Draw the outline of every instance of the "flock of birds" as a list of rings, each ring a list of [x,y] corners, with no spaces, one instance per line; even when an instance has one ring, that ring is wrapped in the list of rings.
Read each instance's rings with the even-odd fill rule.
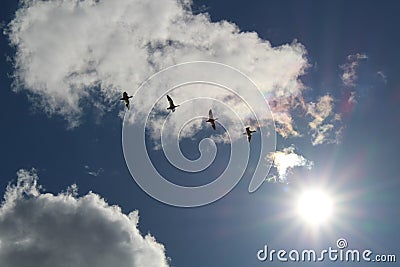
[[[133,97],[134,96],[128,96],[127,92],[123,92],[123,95],[121,99],[120,100],[125,102],[125,106],[129,111],[130,105],[129,99]],[[216,129],[216,125],[215,122],[217,119],[218,118],[214,118],[211,108],[209,111],[209,116],[208,120],[205,121],[208,122],[209,122],[214,130]],[[169,95],[167,95],[167,99],[169,103],[169,108],[168,106],[167,110],[172,110],[170,111],[175,112],[176,108],[180,106],[181,105],[175,105],[172,99]],[[247,135],[248,142],[250,142],[252,134],[253,133],[257,131],[253,130],[250,130],[250,127],[246,127],[245,130],[247,131],[242,134]]]

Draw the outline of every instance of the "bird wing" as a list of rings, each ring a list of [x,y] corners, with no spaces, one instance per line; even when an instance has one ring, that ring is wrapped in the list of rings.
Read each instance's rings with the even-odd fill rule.
[[[170,105],[170,106],[174,106],[174,105],[173,101],[171,97],[170,98],[168,94],[167,96],[168,101]]]
[[[213,114],[211,108],[209,111],[209,119],[213,119]]]
[[[213,121],[211,121],[211,125],[214,130],[216,129],[215,122]]]

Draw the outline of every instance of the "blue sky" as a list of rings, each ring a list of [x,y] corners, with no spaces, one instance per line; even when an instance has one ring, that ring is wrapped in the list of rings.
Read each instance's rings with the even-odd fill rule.
[[[99,20],[90,10],[78,5],[75,13],[62,13],[69,8],[61,5],[48,6],[53,13],[38,8],[40,1],[32,1],[30,5],[37,8],[37,14],[19,13],[26,27],[13,27],[16,43],[12,45],[8,34],[2,35],[0,44],[2,53],[0,84],[1,152],[0,189],[5,193],[7,185],[16,183],[18,169],[35,170],[43,187],[41,198],[49,191],[48,206],[55,205],[58,194],[76,183],[79,193],[70,197],[78,199],[92,191],[111,205],[118,205],[122,210],[106,216],[98,202],[80,202],[84,211],[89,205],[95,211],[84,216],[71,213],[71,221],[83,227],[76,227],[77,239],[62,251],[66,254],[72,253],[74,244],[79,247],[79,230],[91,229],[104,245],[104,253],[99,253],[88,245],[85,258],[96,258],[118,252],[105,245],[123,238],[113,230],[135,228],[137,224],[125,224],[124,215],[138,209],[140,218],[138,226],[142,237],[149,233],[155,237],[155,242],[145,240],[146,245],[142,255],[132,252],[133,258],[112,259],[106,256],[104,261],[126,266],[163,266],[166,257],[168,266],[261,266],[273,263],[257,261],[256,252],[266,244],[275,249],[322,249],[335,246],[337,238],[346,238],[350,248],[369,249],[382,254],[398,254],[400,216],[398,150],[400,87],[398,42],[400,38],[397,27],[400,5],[394,1],[271,1],[193,1],[191,14],[208,13],[208,18],[169,21],[169,16],[183,18],[181,6],[172,1],[142,9],[141,1],[104,1],[106,7],[97,14],[110,14],[110,18]],[[131,93],[147,78],[163,68],[190,60],[211,60],[230,65],[242,71],[257,83],[270,105],[277,124],[277,151],[292,156],[292,161],[282,163],[277,159],[267,178],[275,178],[280,182],[266,182],[253,194],[248,193],[248,186],[259,156],[260,135],[255,132],[251,145],[251,155],[245,175],[234,189],[221,199],[208,205],[195,208],[174,207],[157,201],[141,190],[132,177],[125,162],[121,137],[124,107],[119,101],[121,90],[127,90]],[[51,238],[31,225],[40,225],[42,217],[34,215],[50,212],[35,202],[41,197],[33,194],[28,199],[34,208],[30,217],[19,217],[18,205],[7,210],[5,204],[0,216],[1,266],[14,266],[16,256],[37,259],[38,266],[45,266],[38,258],[38,250],[47,256],[50,262],[64,267],[67,259],[45,246],[32,245],[20,247],[18,231],[28,231],[33,241]],[[301,192],[313,187],[321,187],[333,197],[336,206],[333,217],[319,227],[309,225],[293,212]],[[207,170],[197,173],[188,181],[188,174],[171,166],[160,150],[150,150],[149,155],[159,171],[176,183],[203,184],[221,173],[229,160],[229,144],[217,143],[218,152],[216,160]],[[204,122],[181,141],[182,153],[192,159],[199,156],[197,145],[201,138],[209,137],[214,133]],[[6,1],[0,10],[4,29],[9,33],[9,24],[16,16],[17,10],[26,10],[16,1]],[[330,266],[343,264],[326,262],[320,263],[276,263],[276,265]],[[74,233],[74,223],[61,224],[66,233]],[[65,236],[56,234],[55,242],[66,244]],[[182,101],[191,96],[176,93],[177,100]],[[395,263],[378,264],[368,263],[372,266],[395,266]],[[129,241],[130,249],[135,250],[139,243]],[[25,196],[18,196],[14,203],[23,203]],[[32,177],[32,173],[19,173],[18,177]],[[26,222],[12,226],[6,222],[20,221]],[[95,219],[102,220],[104,229],[97,225]],[[72,202],[71,198],[64,203],[66,210]],[[51,230],[55,222],[44,222]],[[56,218],[65,218],[55,212],[50,214]],[[246,34],[240,32],[255,32],[258,36]],[[20,68],[13,67],[18,59]],[[159,242],[164,245],[165,251],[158,246]],[[79,259],[71,259],[78,266]],[[87,29],[97,30],[93,35]]]

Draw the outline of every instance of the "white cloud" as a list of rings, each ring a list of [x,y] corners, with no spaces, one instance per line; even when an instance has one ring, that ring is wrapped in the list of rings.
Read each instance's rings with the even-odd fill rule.
[[[311,130],[312,136],[312,141],[311,141],[313,145],[318,145],[326,143],[337,143],[339,137],[337,133],[340,133],[338,131],[334,132],[335,127],[334,123],[336,123],[341,120],[341,116],[333,112],[333,108],[334,106],[333,101],[334,101],[333,97],[329,95],[326,95],[319,98],[317,103],[311,102],[307,104],[307,113],[314,119],[308,124]]]
[[[343,84],[348,87],[355,87],[355,83],[358,77],[357,74],[357,69],[359,65],[360,60],[367,59],[367,55],[356,53],[358,54],[348,56],[347,59],[348,62],[340,66],[340,67],[343,71],[343,73],[341,77]]]
[[[324,144],[339,144],[341,141],[342,134],[343,130],[343,126],[336,126],[332,124],[328,123],[320,126],[312,132],[312,138],[311,142],[313,146]]]
[[[305,167],[309,169],[313,167],[313,162],[304,158],[303,156],[296,153],[293,144],[291,147],[285,148],[281,151],[276,151],[268,155],[268,159],[273,163],[273,165],[277,170],[278,174],[278,178],[280,182],[286,182],[288,173],[294,168],[297,167]],[[273,180],[277,180],[276,176],[271,178],[267,179],[267,181]]]
[[[307,113],[313,117],[313,121],[310,122],[309,125],[311,129],[315,129],[322,124],[327,117],[331,115],[332,115],[333,103],[333,97],[329,95],[326,95],[319,98],[317,103],[311,102],[307,104]]]
[[[129,267],[139,266],[148,267],[152,266],[157,267],[168,266],[164,246],[156,241],[154,237],[149,234],[143,237],[137,227],[139,216],[136,210],[127,215],[123,214],[119,206],[111,206],[97,194],[91,192],[81,197],[76,194],[76,186],[70,187],[66,192],[55,195],[48,193],[41,193],[37,175],[34,171],[19,170],[17,174],[18,178],[17,185],[8,185],[0,211],[0,266],[5,267],[33,267],[37,266],[44,267],[63,266],[85,267],[89,266],[106,267],[112,266]]]
[[[284,97],[272,97],[269,101],[276,125],[276,130],[278,134],[285,138],[290,137],[300,137],[301,135],[295,127],[294,121],[292,116],[292,112],[298,107],[302,110],[306,110],[306,105],[304,100],[301,94],[297,95],[293,95]]]
[[[356,94],[355,90],[354,92],[353,90],[350,94],[350,95],[347,101],[349,103],[347,104],[351,104],[352,105],[357,103]]]
[[[139,0],[105,0],[101,1],[87,0],[57,0],[41,1],[25,0],[17,12],[15,18],[9,25],[8,34],[12,45],[16,47],[15,64],[15,91],[27,90],[47,113],[60,114],[68,120],[71,126],[77,126],[82,110],[82,102],[89,100],[99,107],[104,100],[110,106],[122,104],[118,101],[120,92],[126,90],[132,94],[142,81],[152,74],[161,69],[177,63],[195,60],[209,60],[224,63],[237,68],[250,76],[266,96],[280,96],[299,95],[304,87],[298,77],[303,74],[308,66],[305,47],[296,41],[290,44],[274,47],[267,41],[260,38],[253,32],[242,32],[235,24],[225,21],[211,22],[207,14],[193,14],[187,4],[174,0],[155,1]],[[177,100],[181,101],[193,97],[184,93],[177,94]],[[209,110],[209,105],[203,109]],[[157,95],[157,91],[151,93]]]
[[[84,165],[85,170],[86,168],[87,174],[88,174],[92,176],[97,177],[104,173],[104,169],[102,168],[100,168],[96,170],[91,169],[89,165]]]
[[[314,130],[312,134],[312,144],[314,145],[318,145],[331,142],[329,138],[329,132],[335,127],[331,124],[323,124],[325,125],[321,125]]]
[[[378,71],[377,74],[378,77],[381,78],[381,79],[386,85],[387,81],[387,75],[382,71]]]
[[[278,113],[274,113],[274,119],[276,123],[276,130],[278,134],[285,138],[290,137],[296,137],[300,136],[299,132],[294,129],[293,123],[293,119],[290,113],[288,112],[282,112]]]

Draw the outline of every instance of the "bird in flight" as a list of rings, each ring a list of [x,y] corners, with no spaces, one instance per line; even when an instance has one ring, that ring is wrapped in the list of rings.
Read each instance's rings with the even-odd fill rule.
[[[252,134],[253,133],[257,131],[250,130],[250,127],[246,127],[246,132],[242,134],[247,135],[248,141],[249,142],[250,142]]]
[[[176,107],[178,107],[181,105],[174,105],[174,103],[172,99],[168,94],[167,97],[169,104],[169,108],[168,106],[167,110],[172,110],[172,112],[174,112]]]
[[[210,122],[212,127],[215,131],[216,128],[215,121],[216,120],[218,119],[216,117],[214,120],[212,111],[210,108],[209,113],[209,119],[205,122]]]
[[[129,111],[130,106],[129,108],[129,106],[130,102],[129,104],[129,98],[131,98],[134,96],[128,96],[127,92],[123,92],[123,97],[119,100],[124,101],[125,101],[125,105]]]

